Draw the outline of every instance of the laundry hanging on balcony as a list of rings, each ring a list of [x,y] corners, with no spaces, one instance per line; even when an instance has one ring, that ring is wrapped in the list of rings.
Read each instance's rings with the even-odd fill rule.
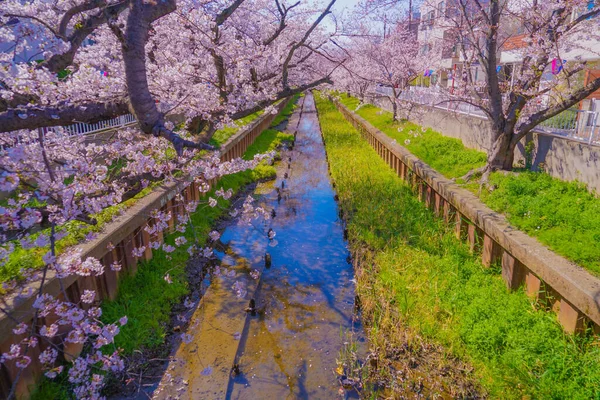
[[[566,60],[561,60],[557,58],[556,58],[552,60],[551,66],[552,74],[555,75],[559,74],[563,68],[563,64],[567,63],[566,62]]]

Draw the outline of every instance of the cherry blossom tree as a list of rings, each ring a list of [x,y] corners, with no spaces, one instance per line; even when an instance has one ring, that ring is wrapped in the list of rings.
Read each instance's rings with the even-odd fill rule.
[[[155,3],[138,0],[62,2],[58,5],[37,1],[25,4],[17,0],[2,2],[2,42],[11,44],[3,54],[1,75],[3,104],[0,110],[0,128],[2,132],[108,119],[132,111],[143,133],[168,138],[179,153],[184,146],[206,147],[183,139],[164,126],[166,112],[182,112],[189,118],[198,117],[205,121],[243,117],[272,104],[277,100],[329,81],[328,75],[317,76],[306,66],[320,56],[314,50],[327,42],[327,36],[318,24],[330,13],[333,1],[312,21],[306,16],[315,14],[315,8],[297,3],[289,5],[271,1],[235,1],[231,4],[217,1],[200,2],[167,0]],[[35,53],[28,62],[14,63],[14,55],[26,51]]]
[[[422,71],[425,64],[419,56],[418,51],[419,49],[416,34],[408,30],[408,23],[404,21],[399,23],[384,38],[368,34],[368,31],[353,38],[352,43],[349,47],[352,57],[349,63],[345,64],[344,70],[356,82],[360,93],[364,93],[366,84],[373,90],[378,84],[390,89],[390,94],[386,96],[392,105],[394,121],[398,119],[398,111],[402,106],[401,95]]]
[[[512,170],[515,148],[518,142],[537,125],[571,107],[600,88],[600,79],[593,79],[583,85],[581,76],[588,63],[576,55],[573,62],[562,64],[566,55],[581,52],[594,52],[594,45],[598,40],[598,15],[600,7],[597,3],[584,0],[556,0],[543,2],[535,0],[454,0],[446,2],[444,12],[435,22],[444,34],[431,40],[443,43],[444,48],[454,47],[456,57],[462,65],[461,77],[456,77],[452,95],[439,100],[470,103],[484,111],[491,125],[492,138],[486,167],[481,170],[486,176],[493,170]],[[519,61],[514,69],[507,73],[501,62],[501,54],[510,54]],[[477,80],[472,72],[475,65],[480,66],[484,73],[484,80]],[[523,45],[508,49],[505,45],[510,38],[517,38]],[[552,69],[553,79],[544,79]],[[438,4],[433,3],[428,6],[436,10]],[[558,60],[560,67],[555,67]]]
[[[399,109],[406,111],[411,105],[401,100],[402,94],[422,72],[426,64],[420,55],[417,34],[409,14],[407,18],[401,4],[396,2],[378,1],[368,1],[359,3],[353,12],[344,21],[339,48],[346,56],[346,60],[342,67],[337,69],[334,75],[335,87],[353,93],[364,101],[366,94],[386,97],[392,107],[394,120],[398,119]],[[383,91],[375,91],[379,86],[383,87]]]
[[[5,0],[0,5],[0,194],[5,198],[0,208],[0,267],[6,267],[17,252],[39,253],[41,265],[21,266],[17,278],[4,282],[0,310],[15,323],[15,344],[0,357],[1,363],[12,363],[23,372],[37,356],[47,377],[52,378],[65,373],[78,398],[98,398],[106,371],[120,372],[125,364],[113,342],[128,317],[107,324],[100,321],[102,312],[95,291],[84,291],[78,300],[67,294],[62,281],[70,276],[100,276],[109,268],[117,272],[121,267],[120,259],[107,266],[93,258],[83,258],[80,249],[60,245],[74,231],[80,234],[83,243],[94,239],[93,229],[102,213],[122,209],[123,202],[154,183],[195,185],[205,194],[212,180],[253,167],[272,155],[260,155],[249,161],[238,159],[222,163],[216,153],[198,151],[211,148],[205,141],[220,126],[263,109],[270,113],[276,101],[330,81],[330,75],[340,62],[326,52],[332,35],[319,25],[330,13],[335,0],[320,8],[300,2],[286,3],[276,0],[194,1],[91,0],[43,1]],[[61,126],[77,122],[93,122],[132,112],[138,120],[135,127],[119,129],[109,140],[97,143],[69,135]],[[145,232],[154,237],[167,229],[178,211],[176,231],[184,232],[199,202],[193,201],[176,210],[154,211]],[[210,248],[200,248],[180,235],[172,246],[154,239],[148,246],[170,253],[177,247],[186,246],[190,254],[211,255]],[[32,298],[33,318],[27,325],[9,310],[11,305]],[[246,219],[267,215],[246,200],[243,209]],[[168,117],[172,114],[183,115],[189,124],[176,131]],[[59,282],[59,296],[49,294],[46,286],[51,279]],[[135,246],[131,255],[138,257],[147,249]],[[231,198],[232,192],[219,190],[216,197]],[[14,397],[20,371],[9,396]],[[206,202],[209,208],[217,205],[213,197]],[[69,360],[67,372],[60,360]]]

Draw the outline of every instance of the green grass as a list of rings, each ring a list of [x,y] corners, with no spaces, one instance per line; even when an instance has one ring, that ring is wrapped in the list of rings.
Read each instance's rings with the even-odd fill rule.
[[[480,197],[491,208],[506,215],[510,223],[532,236],[534,236],[558,253],[570,259],[600,277],[600,199],[591,194],[583,184],[576,182],[563,182],[544,173],[524,171],[517,175],[497,173],[491,175],[489,184],[496,188],[492,191],[483,190]]]
[[[134,350],[143,348],[152,349],[162,344],[167,333],[165,329],[169,320],[171,307],[188,292],[184,267],[188,257],[187,246],[184,245],[170,254],[172,261],[166,258],[167,254],[160,250],[154,250],[152,259],[141,264],[136,275],[121,280],[119,284],[119,292],[117,300],[103,303],[103,321],[113,322],[124,315],[128,315],[128,322],[115,339],[116,346],[124,349],[126,354],[131,354]],[[218,197],[218,206],[213,208],[201,203],[197,211],[191,215],[191,222],[184,235],[190,244],[196,236],[199,241],[199,246],[203,246],[208,235],[217,220],[227,213],[231,201]],[[231,189],[236,193],[251,182],[273,178],[276,172],[274,166],[261,163],[253,170],[248,170],[222,177],[214,189],[206,195],[211,196],[217,188]],[[244,153],[244,159],[252,159],[255,155],[275,150],[284,141],[291,141],[293,136],[267,128]],[[173,244],[174,238],[181,235],[179,232],[165,236],[165,243]],[[168,271],[174,283],[168,284],[163,278]],[[173,268],[176,264],[180,267]]]
[[[124,349],[123,355],[131,355],[135,350],[156,349],[164,343],[172,307],[184,296],[189,293],[184,267],[189,257],[187,250],[188,245],[183,245],[170,254],[171,260],[166,259],[167,254],[161,250],[153,250],[153,259],[138,264],[138,272],[133,276],[128,276],[120,280],[118,293],[115,301],[107,301],[102,304],[102,322],[113,323],[126,314],[128,321],[115,338],[115,347]],[[199,246],[205,245],[206,239],[217,220],[226,214],[231,202],[219,197],[217,207],[212,208],[203,203],[191,216],[191,221],[185,233],[177,233],[165,235],[165,243],[173,244],[175,237],[184,235],[190,244],[194,242],[194,237],[198,238]],[[276,172],[275,167],[262,162],[253,170],[248,170],[222,177],[212,191],[206,195],[211,196],[218,187],[227,190],[231,188],[235,193],[252,182],[273,178]],[[245,159],[252,159],[255,155],[275,150],[285,141],[293,141],[293,136],[271,129],[266,129],[243,154]],[[56,381],[44,379],[36,389],[33,399],[57,399],[66,400],[72,397],[68,389],[69,383],[60,377]],[[281,111],[288,116],[293,112],[294,104]],[[170,274],[173,283],[168,284],[164,279],[166,273]]]
[[[317,97],[317,106],[332,174],[340,200],[340,207],[346,212],[351,248],[368,248],[374,259],[363,268],[368,284],[359,276],[358,289],[362,304],[373,304],[371,311],[365,313],[365,321],[371,340],[387,333],[383,319],[398,315],[394,325],[403,324],[425,337],[445,346],[448,350],[474,366],[476,376],[492,398],[501,398],[588,399],[600,397],[600,344],[596,338],[565,335],[554,314],[535,310],[524,291],[508,292],[497,268],[483,268],[478,256],[470,253],[466,245],[455,238],[452,228],[434,217],[416,198],[409,187],[394,174],[328,100]],[[393,308],[392,313],[385,309],[386,304]]]
[[[216,131],[213,136],[209,142],[212,146],[220,147],[232,136],[236,133],[243,127],[251,123],[264,113],[262,110],[257,112],[243,118],[239,119],[234,122],[234,126],[227,126],[223,128]]]
[[[495,190],[483,190],[480,196],[481,200],[495,211],[505,214],[509,222],[517,228],[535,237],[554,251],[583,267],[595,275],[600,276],[600,199],[589,192],[586,186],[578,182],[566,182],[542,172],[516,171],[519,173],[506,175],[500,171],[491,174],[489,183]],[[459,178],[472,169],[485,165],[486,154],[475,150],[465,148],[460,140],[446,137],[428,128],[423,134],[421,127],[410,122],[394,123],[390,113],[371,105],[364,105],[356,113],[405,147],[415,155],[448,178]],[[342,95],[341,102],[353,111],[360,104],[358,99]],[[470,184],[466,186],[475,194],[479,194],[479,184]],[[410,132],[419,134],[416,138]],[[408,139],[410,143],[404,143]]]

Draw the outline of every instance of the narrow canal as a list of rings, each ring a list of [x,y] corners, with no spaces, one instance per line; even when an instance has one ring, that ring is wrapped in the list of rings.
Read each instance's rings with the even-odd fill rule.
[[[338,217],[338,211],[329,177],[326,157],[313,97],[308,93],[289,121],[287,132],[297,132],[294,149],[283,151],[276,181],[260,185],[256,190],[261,206],[275,216],[265,223],[233,224],[226,228],[221,237],[219,275],[211,279],[210,288],[193,316],[188,333],[194,337],[189,344],[182,343],[171,366],[156,397],[165,398],[174,394],[174,389],[166,390],[164,383],[168,380],[182,386],[178,394],[183,398],[204,399],[340,399],[336,360],[349,332],[360,332],[353,337],[359,342],[363,340],[355,317],[353,269],[349,261],[349,252],[343,236],[343,223]],[[256,313],[248,313],[250,298],[254,300]],[[270,268],[265,262],[265,253],[271,256]],[[271,228],[275,234],[271,239],[268,234]]]

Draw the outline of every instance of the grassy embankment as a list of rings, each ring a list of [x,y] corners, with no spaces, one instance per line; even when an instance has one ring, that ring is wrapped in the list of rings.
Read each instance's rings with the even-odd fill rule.
[[[405,183],[393,173],[328,100],[317,98],[317,107],[330,163],[331,172],[347,222],[350,244],[360,263],[357,288],[363,307],[363,316],[372,348],[378,349],[380,359],[399,357],[407,349],[424,349],[421,339],[443,345],[449,354],[440,361],[451,360],[453,355],[473,366],[476,379],[492,398],[554,398],[587,399],[600,397],[600,347],[597,339],[565,335],[553,314],[535,310],[524,291],[508,292],[496,268],[483,268],[478,256],[470,253],[467,246],[455,238],[453,230],[437,219],[419,202]],[[404,381],[397,376],[390,380],[401,386]]]
[[[535,237],[554,251],[571,260],[596,275],[600,277],[600,199],[590,193],[584,185],[578,182],[567,182],[551,177],[547,173],[518,170],[516,174],[492,173],[488,183],[494,190],[482,190],[480,196],[481,200],[496,211],[505,214],[511,224],[530,235]],[[482,152],[466,148],[459,139],[447,137],[431,129],[424,129],[411,122],[393,123],[392,114],[372,105],[366,104],[359,108],[357,113],[415,155],[448,178],[460,178],[472,169],[485,165],[486,155]],[[359,99],[342,95],[340,101],[351,110],[355,110],[359,104]],[[479,185],[474,183],[466,186],[476,194],[479,193]]]
[[[215,132],[209,143],[217,147],[221,147],[227,140],[242,128],[248,126],[264,113],[263,109],[243,118],[236,120],[233,126],[227,126]],[[276,127],[283,121],[288,118],[294,108],[295,100],[286,105],[286,107],[276,116],[271,125],[272,128]],[[298,99],[297,95],[294,99]]]
[[[229,138],[239,131],[239,129],[246,126],[250,124],[263,114],[263,111],[259,111],[248,116],[235,121],[234,125],[225,127],[216,131],[211,139],[208,143],[214,146],[219,147],[225,143]]]
[[[114,301],[102,303],[102,320],[108,323],[114,322],[124,315],[128,316],[128,322],[115,338],[115,346],[122,349],[125,356],[131,355],[136,350],[155,350],[165,342],[171,309],[188,291],[185,267],[188,257],[186,244],[168,255],[172,258],[167,260],[167,254],[162,250],[153,250],[153,259],[138,264],[138,273],[134,276],[126,277],[119,282],[119,293]],[[190,244],[194,242],[194,237],[198,238],[200,246],[204,246],[209,233],[216,222],[227,213],[232,201],[218,198],[218,206],[212,208],[202,203],[196,212],[191,215],[191,222],[183,234],[178,232],[165,235],[165,243],[173,245],[175,237],[184,236]],[[257,154],[273,151],[280,147],[283,142],[293,140],[293,136],[273,129],[281,120],[289,117],[295,108],[296,96],[280,113],[273,122],[271,128],[264,130],[244,154],[244,159],[250,160]],[[226,190],[231,189],[236,193],[252,182],[273,178],[276,172],[275,167],[262,162],[253,170],[249,170],[222,177],[214,189],[205,196],[214,196],[215,189],[222,188]],[[68,383],[60,378],[57,382],[44,380],[31,399],[69,399]],[[163,278],[168,271],[173,282],[169,285]]]
[[[83,241],[87,234],[101,232],[105,225],[120,213],[151,192],[158,183],[150,186],[144,189],[133,197],[120,204],[109,207],[94,216],[97,222],[94,226],[76,221],[70,222],[66,224],[67,236],[57,241],[57,253],[59,254],[69,247],[74,246]],[[44,267],[42,256],[49,250],[47,248],[23,249],[17,241],[15,250],[11,255],[7,263],[0,268],[0,283],[15,279],[22,280],[22,271],[26,269],[31,269],[35,270]],[[234,126],[229,126],[219,130],[215,133],[210,143],[218,148],[242,128],[248,125],[262,115],[262,111],[260,111],[236,121]],[[117,170],[123,167],[125,164],[124,160],[116,165],[110,167]],[[4,292],[0,287],[0,295]]]

